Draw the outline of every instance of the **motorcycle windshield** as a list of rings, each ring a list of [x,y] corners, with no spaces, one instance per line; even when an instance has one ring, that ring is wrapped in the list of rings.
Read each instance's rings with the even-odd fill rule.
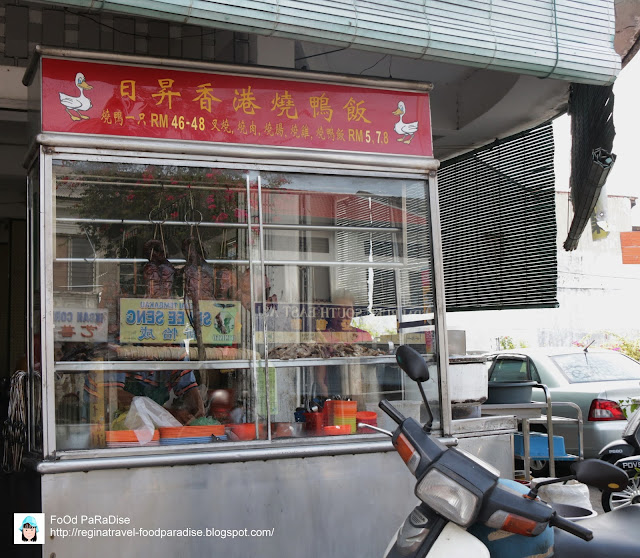
[[[631,416],[625,429],[623,432],[623,437],[632,436],[638,429],[640,425],[640,409],[637,409]]]

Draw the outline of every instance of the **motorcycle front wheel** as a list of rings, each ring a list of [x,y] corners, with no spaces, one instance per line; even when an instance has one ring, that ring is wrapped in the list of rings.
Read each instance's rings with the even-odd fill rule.
[[[636,474],[635,476],[630,478],[628,486],[625,490],[617,492],[607,491],[603,491],[602,496],[602,507],[605,512],[609,512],[615,509],[634,504],[640,505],[640,474]]]

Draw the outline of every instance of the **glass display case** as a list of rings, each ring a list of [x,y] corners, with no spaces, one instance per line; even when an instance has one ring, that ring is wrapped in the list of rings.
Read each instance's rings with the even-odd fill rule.
[[[243,169],[194,161],[74,155],[50,158],[51,181],[42,198],[51,209],[52,249],[44,254],[52,317],[49,326],[54,374],[55,448],[64,450],[302,438],[321,436],[367,436],[375,433],[357,423],[383,425],[387,418],[376,409],[379,399],[408,400],[405,408],[420,415],[418,391],[406,385],[393,357],[395,345],[410,342],[430,360],[435,375],[429,395],[438,407],[432,254],[427,181],[419,178]],[[150,415],[160,434],[147,440],[129,433]]]
[[[274,538],[240,537],[223,541],[208,537],[94,537],[91,545],[94,556],[137,553],[166,556],[210,554],[212,546],[229,556],[287,555],[294,531],[303,542],[331,532],[333,554],[379,553],[389,534],[370,532],[369,526],[405,516],[415,488],[389,437],[367,426],[395,431],[395,425],[377,405],[385,397],[405,416],[426,421],[420,390],[396,366],[395,350],[400,343],[414,346],[427,361],[431,378],[422,385],[434,416],[433,434],[507,470],[513,467],[510,452],[515,422],[501,417],[461,420],[452,420],[452,397],[468,405],[466,366],[451,366],[448,357],[437,185],[429,107],[429,83],[250,67],[40,48],[23,81],[30,86],[34,147],[29,156],[29,353],[30,401],[28,465],[36,475],[32,491],[43,510],[58,517],[128,516],[136,529],[200,527],[271,528]],[[54,536],[45,539],[46,555],[74,556],[86,551],[86,537]],[[372,486],[385,505],[371,509]],[[68,106],[78,94],[84,99],[79,110]],[[405,113],[411,129],[398,128]]]

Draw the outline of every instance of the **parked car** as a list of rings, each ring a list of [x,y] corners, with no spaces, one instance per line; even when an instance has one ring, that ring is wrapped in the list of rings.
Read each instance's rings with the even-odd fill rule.
[[[604,445],[619,438],[627,423],[625,411],[633,400],[640,400],[640,363],[616,351],[574,348],[566,349],[545,349],[524,349],[501,351],[491,355],[492,361],[489,371],[489,382],[535,381],[548,387],[552,402],[570,401],[580,406],[583,415],[584,433],[584,458],[596,457]],[[568,453],[577,454],[578,448],[577,426],[573,423],[560,424],[554,422],[554,435],[563,435]],[[553,416],[577,417],[575,410],[567,406],[554,406]],[[544,390],[533,388],[532,396],[533,401],[544,401]],[[532,462],[532,470],[545,468],[546,462]]]

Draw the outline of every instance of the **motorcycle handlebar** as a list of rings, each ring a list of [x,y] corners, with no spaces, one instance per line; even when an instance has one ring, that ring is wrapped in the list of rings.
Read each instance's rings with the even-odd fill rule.
[[[379,402],[379,407],[395,422],[400,426],[406,418],[391,404],[389,402],[387,399],[384,399]]]
[[[581,538],[586,541],[589,541],[593,539],[593,535],[592,531],[578,524],[559,516],[555,513],[552,517],[549,524]]]

